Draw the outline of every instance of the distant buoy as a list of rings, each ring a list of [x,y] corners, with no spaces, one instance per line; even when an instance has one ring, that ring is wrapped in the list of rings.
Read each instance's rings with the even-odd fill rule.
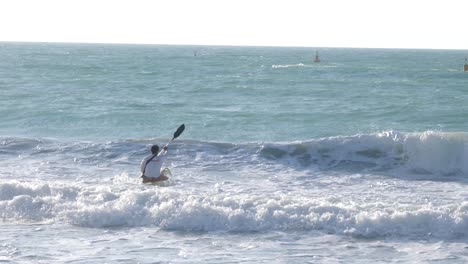
[[[319,59],[318,51],[316,51],[314,62],[316,62],[316,63],[320,62],[320,57]]]

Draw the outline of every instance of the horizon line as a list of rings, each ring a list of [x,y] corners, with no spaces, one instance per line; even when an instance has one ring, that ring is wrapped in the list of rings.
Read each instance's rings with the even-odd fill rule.
[[[43,44],[73,44],[106,45],[131,45],[164,46],[188,46],[211,47],[242,47],[285,48],[304,48],[327,49],[382,49],[405,50],[440,50],[463,51],[468,51],[468,48],[434,48],[424,47],[420,48],[410,47],[372,47],[350,46],[316,46],[294,45],[264,45],[242,44],[201,44],[179,43],[146,43],[124,42],[102,42],[74,41],[40,41],[8,40],[0,40],[0,43],[20,43]]]

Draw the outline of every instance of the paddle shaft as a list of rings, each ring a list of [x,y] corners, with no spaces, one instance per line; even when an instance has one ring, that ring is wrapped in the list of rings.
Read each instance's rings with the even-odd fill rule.
[[[165,148],[175,139],[181,135],[181,133],[185,130],[185,126],[183,123],[182,125],[178,127],[178,129],[174,132],[173,137],[162,149],[158,154],[157,156],[158,156],[164,151],[164,147]]]

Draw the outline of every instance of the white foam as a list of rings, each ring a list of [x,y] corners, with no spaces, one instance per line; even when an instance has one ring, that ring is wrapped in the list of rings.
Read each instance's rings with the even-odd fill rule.
[[[464,133],[446,133],[429,131],[419,134],[413,134],[405,139],[405,151],[408,156],[408,166],[416,170],[423,170],[430,173],[452,174],[459,173],[468,174],[468,145],[468,134]]]
[[[272,65],[272,68],[283,68],[298,67],[304,67],[306,66],[302,63],[298,63],[296,64],[280,65]]]
[[[466,237],[468,233],[468,201],[444,205],[420,204],[400,204],[390,202],[375,202],[359,203],[355,201],[341,200],[336,197],[311,198],[297,193],[291,194],[249,194],[222,192],[196,193],[168,188],[162,188],[143,186],[87,186],[56,184],[11,182],[0,184],[0,190],[10,190],[8,195],[2,193],[0,204],[0,218],[4,221],[51,221],[95,228],[113,226],[154,226],[167,230],[194,231],[222,231],[245,232],[279,230],[293,231],[318,230],[335,234],[343,234],[361,237],[405,236],[452,238]]]

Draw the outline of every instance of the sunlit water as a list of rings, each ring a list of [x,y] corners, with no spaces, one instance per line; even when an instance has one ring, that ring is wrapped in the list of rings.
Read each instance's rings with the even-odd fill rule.
[[[468,261],[468,74],[462,71],[464,51],[419,50],[318,49],[323,62],[313,63],[315,49],[295,48],[154,46],[1,43],[0,51],[0,261],[8,263],[239,263],[360,263],[383,262],[408,263],[464,263]],[[174,176],[164,187],[139,184],[139,163],[149,152],[150,144],[166,144],[181,123],[187,125],[184,133],[169,146],[168,165]]]

